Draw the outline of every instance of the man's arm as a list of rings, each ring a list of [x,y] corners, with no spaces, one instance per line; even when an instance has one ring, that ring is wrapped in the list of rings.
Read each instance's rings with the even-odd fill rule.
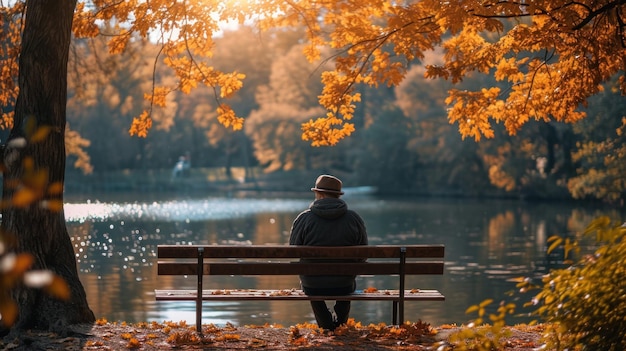
[[[302,219],[304,212],[298,215],[294,221],[291,228],[290,234],[289,245],[303,245],[304,240],[303,235],[303,223],[302,225],[303,220]]]
[[[358,213],[354,212],[354,214],[356,221],[358,229],[358,244],[356,245],[368,245],[368,241],[367,232],[365,224],[363,220]]]

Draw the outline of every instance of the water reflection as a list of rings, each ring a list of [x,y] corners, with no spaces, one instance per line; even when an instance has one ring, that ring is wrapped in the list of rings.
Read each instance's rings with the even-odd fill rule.
[[[307,206],[310,201],[287,199],[249,199],[227,198],[196,199],[143,203],[105,203],[88,201],[87,203],[69,203],[65,205],[66,217],[68,221],[101,220],[131,219],[143,221],[195,221],[229,219],[245,217],[259,213],[291,212],[296,208]]]
[[[155,288],[195,288],[195,278],[156,276],[156,245],[161,244],[214,244],[240,242],[258,244],[287,242],[291,224],[296,214],[309,205],[311,198],[297,199],[244,199],[220,198],[168,200],[142,203],[118,202],[79,202],[66,204],[65,210],[80,272],[92,308],[97,317],[130,322],[174,320],[194,321],[194,303],[155,302],[153,292]],[[428,302],[406,303],[406,319],[419,319],[434,324],[466,322],[470,317],[464,313],[467,307],[488,298],[513,300],[520,306],[527,301],[506,295],[515,288],[511,278],[522,276],[539,276],[559,261],[559,257],[546,255],[546,239],[554,234],[576,236],[596,215],[607,214],[617,219],[620,214],[616,211],[578,208],[566,205],[523,204],[518,202],[465,200],[459,201],[427,199],[405,200],[369,198],[347,198],[349,205],[360,213],[366,222],[371,244],[446,244],[446,268],[444,276],[410,277],[406,287],[439,289],[448,299],[444,302]],[[308,302],[256,302],[204,303],[204,322],[246,324],[278,323],[288,325],[313,320]],[[206,288],[235,288],[242,282],[261,288],[283,288],[298,287],[297,277],[216,277],[205,283]],[[352,316],[365,323],[389,322],[392,318],[390,302],[354,302]],[[361,277],[358,282],[360,286],[389,286],[393,280],[388,277]]]

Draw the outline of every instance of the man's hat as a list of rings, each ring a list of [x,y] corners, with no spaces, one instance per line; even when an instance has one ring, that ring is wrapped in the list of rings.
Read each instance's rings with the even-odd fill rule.
[[[310,189],[313,191],[332,193],[341,195],[345,193],[341,190],[342,186],[342,182],[337,178],[333,176],[329,175],[320,175],[317,179],[315,183],[315,187]]]

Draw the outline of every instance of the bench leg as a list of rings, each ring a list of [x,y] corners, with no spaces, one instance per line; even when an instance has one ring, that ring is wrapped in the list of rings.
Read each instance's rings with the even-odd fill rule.
[[[392,325],[397,325],[398,317],[398,301],[392,301],[393,306],[392,309]]]
[[[201,299],[197,299],[196,302],[196,329],[198,333],[202,334],[202,303]]]
[[[203,280],[204,270],[203,272],[204,254],[204,248],[200,247],[198,248],[197,269],[197,285],[196,308],[196,329],[199,334],[202,334],[202,316]]]

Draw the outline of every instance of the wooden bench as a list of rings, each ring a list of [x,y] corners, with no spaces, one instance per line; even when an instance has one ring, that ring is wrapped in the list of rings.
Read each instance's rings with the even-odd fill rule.
[[[213,245],[209,246],[187,245],[159,245],[157,249],[158,259],[157,275],[180,275],[197,277],[197,288],[190,290],[155,290],[156,301],[196,301],[196,329],[201,333],[202,301],[260,300],[381,300],[392,301],[392,325],[404,324],[404,301],[442,301],[446,299],[438,290],[412,289],[405,288],[405,275],[441,275],[444,270],[444,245],[403,245],[326,247],[273,245]],[[386,290],[379,287],[375,289],[358,290],[352,294],[339,296],[308,296],[299,289],[290,288],[271,290],[239,289],[233,290],[215,289],[211,290],[203,289],[203,276],[220,275],[247,276],[272,275],[328,275],[330,271],[334,275],[398,275],[398,285],[390,290]],[[344,259],[367,260],[367,262],[352,262],[330,263],[324,260],[337,258]],[[301,263],[299,258],[315,258],[321,261]]]

